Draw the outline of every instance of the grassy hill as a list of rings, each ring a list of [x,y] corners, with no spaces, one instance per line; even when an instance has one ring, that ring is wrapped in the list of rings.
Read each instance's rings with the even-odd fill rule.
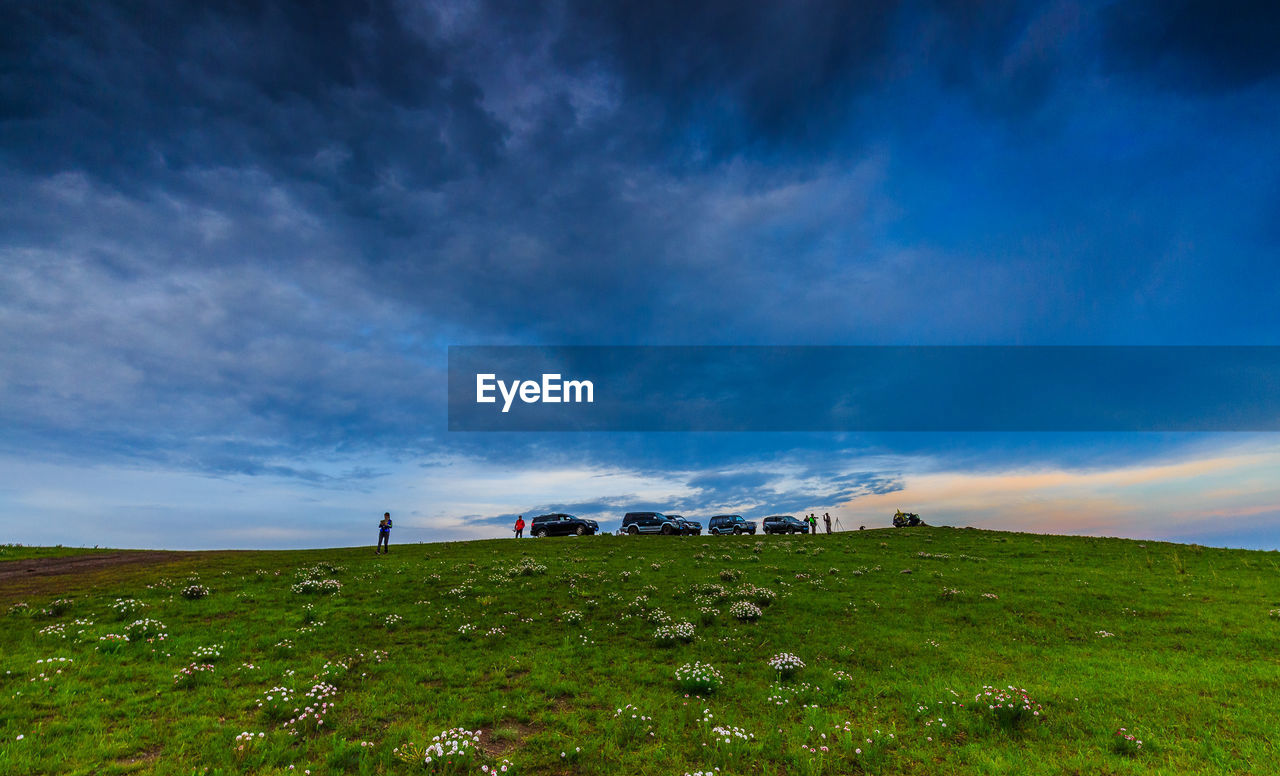
[[[809,537],[597,537],[398,546],[376,558],[371,548],[137,556],[54,574],[57,551],[4,547],[0,560],[0,773],[476,773],[506,764],[508,773],[720,774],[1187,773],[1275,773],[1280,715],[1280,554],[1132,541],[920,527]],[[434,736],[458,727],[469,731],[462,754],[425,757]],[[713,690],[677,681],[678,669],[699,660],[720,675]],[[1013,708],[994,710],[983,686],[1018,689]],[[804,663],[789,677],[769,663],[786,652]],[[731,613],[751,614],[739,601],[759,607],[758,621],[739,621]],[[1122,727],[1142,741],[1141,748],[1116,733]]]

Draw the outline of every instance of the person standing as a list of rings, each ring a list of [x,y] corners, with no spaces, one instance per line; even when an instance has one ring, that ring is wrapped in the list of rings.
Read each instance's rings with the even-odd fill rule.
[[[811,536],[816,534],[816,527],[817,521],[816,514],[812,513],[806,519],[809,525],[810,530],[809,532]]]
[[[829,513],[824,513],[824,518],[825,528],[826,534],[830,535],[832,532],[832,519]]]
[[[386,512],[379,524],[378,544],[375,550],[375,555],[380,553],[389,554],[389,537],[392,524],[392,520],[389,512]]]
[[[522,515],[519,515],[515,524],[514,529],[516,538],[522,538],[523,530],[525,526],[525,522],[523,519]]]

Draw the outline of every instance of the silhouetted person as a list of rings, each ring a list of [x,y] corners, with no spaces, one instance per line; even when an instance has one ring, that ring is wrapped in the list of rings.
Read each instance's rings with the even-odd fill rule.
[[[386,512],[379,524],[378,544],[374,554],[385,553],[389,553],[389,537],[392,524],[390,513]]]
[[[523,530],[525,526],[525,522],[523,519],[522,515],[517,518],[514,528],[516,538],[522,538]]]
[[[832,533],[832,519],[829,513],[824,513],[825,530],[828,535]]]

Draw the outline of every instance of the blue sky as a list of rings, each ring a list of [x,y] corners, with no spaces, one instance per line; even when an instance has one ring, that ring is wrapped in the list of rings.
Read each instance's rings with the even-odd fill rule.
[[[4,541],[148,547],[283,547],[370,543],[378,515],[394,512],[399,542],[504,535],[511,515],[566,507],[611,522],[629,507],[659,507],[690,514],[832,511],[846,524],[884,524],[898,504],[936,522],[1280,548],[1279,439],[1269,434],[465,434],[446,431],[446,349],[449,344],[738,345],[1276,345],[1280,311],[1280,11],[1263,2],[937,2],[622,3],[376,2],[319,15],[311,4],[3,4],[0,63],[0,532]]]

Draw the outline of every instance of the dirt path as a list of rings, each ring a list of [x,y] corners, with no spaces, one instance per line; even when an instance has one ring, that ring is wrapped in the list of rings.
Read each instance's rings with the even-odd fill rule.
[[[77,555],[0,561],[0,585],[20,580],[40,577],[87,573],[124,566],[150,565],[180,561],[194,556],[198,553],[159,551],[129,550],[81,554]]]

